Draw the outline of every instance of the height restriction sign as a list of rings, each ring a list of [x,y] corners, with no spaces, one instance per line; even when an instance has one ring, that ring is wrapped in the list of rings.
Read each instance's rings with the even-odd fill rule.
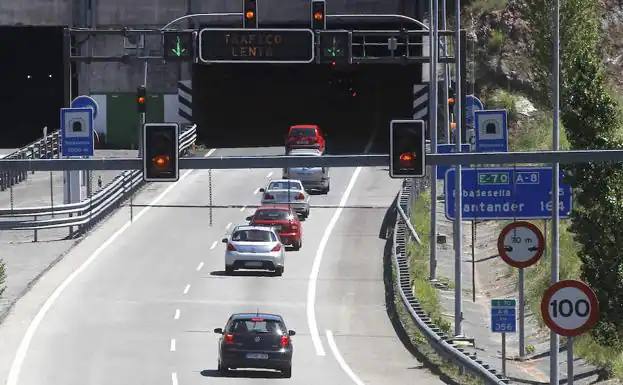
[[[549,287],[544,294],[541,304],[541,311],[544,322],[551,330],[560,335],[571,337],[579,335],[591,328],[597,322],[599,315],[599,307],[597,297],[589,286],[580,281],[574,280],[564,280],[556,283]]]
[[[530,222],[520,221],[507,225],[502,231],[498,239],[498,251],[501,258],[508,264],[514,267],[520,268],[524,268],[536,263],[543,254],[544,246],[544,238],[539,228]]]

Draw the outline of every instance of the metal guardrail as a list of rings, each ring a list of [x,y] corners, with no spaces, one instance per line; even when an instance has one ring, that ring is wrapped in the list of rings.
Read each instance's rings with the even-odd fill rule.
[[[45,159],[58,158],[59,138],[59,132],[56,131],[43,138],[37,140],[5,156],[1,159],[18,159],[22,160],[27,159]],[[22,181],[27,179],[28,173],[24,170],[7,170],[0,172],[0,191],[3,191]]]
[[[35,230],[35,242],[37,239],[37,230],[65,227],[70,227],[70,236],[75,226],[81,229],[99,218],[143,183],[142,170],[124,171],[93,196],[80,202],[55,206],[32,207],[8,209],[0,209],[0,230]],[[197,136],[195,124],[180,133],[180,155],[185,154],[195,142]]]
[[[399,292],[403,302],[420,330],[434,350],[442,357],[457,364],[464,369],[483,380],[488,384],[502,385],[510,383],[509,379],[499,374],[487,364],[482,361],[474,354],[470,354],[460,347],[455,346],[450,339],[431,319],[422,307],[412,291],[407,252],[407,245],[410,236],[418,239],[412,226],[408,225],[409,219],[405,212],[409,212],[415,187],[413,179],[406,179],[400,192],[397,207],[400,214],[397,218],[393,238],[394,244],[393,253],[393,262],[397,268]]]

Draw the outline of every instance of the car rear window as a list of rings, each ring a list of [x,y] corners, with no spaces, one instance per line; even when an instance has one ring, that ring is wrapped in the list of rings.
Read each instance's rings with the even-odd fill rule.
[[[235,231],[232,236],[232,240],[235,241],[258,242],[267,242],[276,241],[274,234],[270,231],[263,230],[259,230],[243,230]]]
[[[259,220],[287,220],[289,217],[289,212],[285,210],[257,210],[254,216],[254,219]]]
[[[312,136],[316,136],[316,133],[315,128],[293,128],[290,132],[291,137],[292,136],[305,136],[307,137]]]
[[[242,319],[234,320],[227,331],[231,333],[267,333],[285,335],[285,329],[279,321],[260,318],[253,318],[251,319]]]
[[[302,190],[300,183],[296,182],[278,181],[280,182],[271,182],[268,187],[268,190]]]

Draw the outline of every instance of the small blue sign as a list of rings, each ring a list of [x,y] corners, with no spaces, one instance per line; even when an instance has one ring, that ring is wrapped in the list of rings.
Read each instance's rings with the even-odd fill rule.
[[[482,101],[473,95],[466,95],[465,117],[465,121],[468,126],[474,127],[474,115],[475,111],[481,110],[485,109]]]
[[[93,131],[94,121],[93,115],[94,109],[87,107],[85,108],[61,108],[60,120],[61,142],[61,152],[63,156],[92,156],[94,151]]]
[[[491,331],[495,333],[512,333],[516,332],[516,299],[491,299]]]
[[[98,109],[98,105],[97,103],[92,97],[84,95],[83,95],[76,97],[71,103],[70,108],[92,108],[93,110],[93,119],[97,118]]]
[[[437,153],[456,153],[456,144],[437,144]],[[451,166],[441,165],[437,165],[437,179],[444,179],[445,174]],[[470,148],[470,144],[462,144],[461,148],[461,152],[469,152]]]
[[[508,152],[508,138],[507,115],[506,110],[483,110],[474,112],[475,126],[475,130],[476,152]]]
[[[545,167],[517,167],[513,168],[462,168],[462,215],[465,220],[524,219],[547,219],[552,217],[552,169]],[[446,172],[445,181],[445,195],[446,199],[445,210],[446,217],[452,220],[455,216],[455,169],[451,168]],[[569,217],[572,207],[572,188],[562,182],[562,172],[559,179],[560,183],[560,206],[559,211],[561,219]]]

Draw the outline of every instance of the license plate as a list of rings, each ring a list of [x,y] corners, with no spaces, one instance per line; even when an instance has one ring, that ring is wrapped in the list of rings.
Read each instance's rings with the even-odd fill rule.
[[[268,354],[256,353],[247,353],[246,356],[247,358],[252,359],[268,359]]]
[[[261,267],[263,264],[260,262],[247,262],[246,261],[245,266],[252,267]]]

